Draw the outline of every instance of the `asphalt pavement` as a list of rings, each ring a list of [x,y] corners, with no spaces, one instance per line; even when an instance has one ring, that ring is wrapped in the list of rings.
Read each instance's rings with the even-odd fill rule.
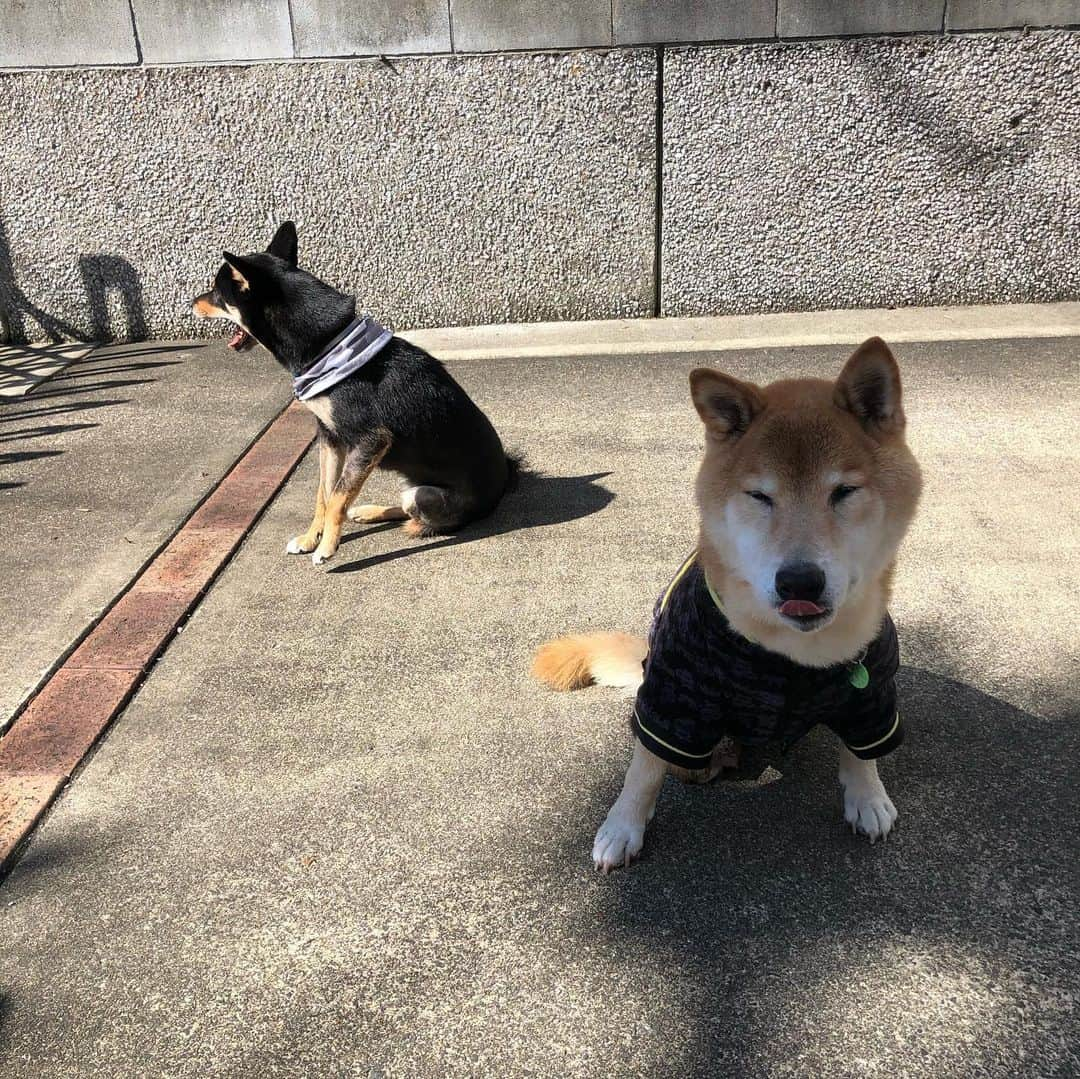
[[[901,820],[889,842],[872,846],[844,831],[831,739],[819,731],[786,756],[751,758],[738,780],[700,788],[667,781],[640,865],[603,879],[592,870],[590,844],[629,760],[628,701],[613,690],[554,695],[528,678],[529,655],[541,640],[566,630],[645,629],[654,599],[695,540],[692,483],[703,441],[687,392],[687,370],[707,363],[752,379],[838,372],[848,350],[838,346],[737,350],[716,354],[474,360],[452,369],[532,468],[492,517],[455,537],[412,542],[395,525],[353,526],[335,560],[320,570],[283,549],[310,517],[317,468],[310,453],[0,884],[0,1070],[6,1076],[1068,1076],[1080,1073],[1080,899],[1078,653],[1078,338],[1033,341],[907,343],[899,347],[912,443],[926,471],[924,506],[902,553],[892,611],[900,632],[905,745],[881,767]],[[198,435],[168,455],[145,454],[147,492],[220,470],[222,405],[206,390],[186,407]],[[69,477],[60,474],[38,493],[63,519],[54,550],[81,543]],[[58,575],[22,614],[65,604],[74,577]],[[240,443],[273,413],[273,394],[230,436]],[[392,497],[392,479],[378,475],[363,501]],[[133,455],[116,453],[114,474],[128,482]]]
[[[221,346],[184,342],[116,345],[100,348],[24,397],[0,398],[0,564],[9,583],[0,600],[0,732],[22,700],[162,544],[290,398],[289,387],[276,362],[262,350],[227,355]]]

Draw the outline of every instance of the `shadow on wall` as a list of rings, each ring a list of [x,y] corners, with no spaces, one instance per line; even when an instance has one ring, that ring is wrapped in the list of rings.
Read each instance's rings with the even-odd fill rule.
[[[148,336],[144,313],[141,280],[131,264],[124,258],[114,255],[85,255],[79,257],[79,269],[89,312],[89,328],[76,326],[45,311],[32,302],[16,284],[14,263],[4,223],[0,218],[0,344],[24,345],[30,343],[26,320],[37,324],[43,338],[53,343],[68,340],[90,343],[108,340],[144,340]],[[118,293],[124,309],[125,328],[122,333],[112,332],[108,300],[113,289]]]
[[[184,346],[157,346],[152,348],[99,349],[27,396],[0,399],[0,492],[21,488],[41,477],[40,463],[75,448],[75,443],[62,437],[73,433],[98,428],[97,410],[127,403],[129,398],[111,397],[112,391],[155,381],[156,377],[145,372],[174,365],[183,361],[160,359],[162,352],[183,351]]]
[[[1000,103],[1001,116],[988,113],[955,94],[935,93],[912,83],[907,65],[909,57],[898,53],[876,50],[854,52],[864,85],[873,88],[875,111],[884,116],[896,131],[909,131],[935,155],[944,170],[950,169],[974,180],[985,182],[991,176],[1006,169],[1017,170],[1031,158],[1038,146],[1040,125],[1037,116],[1042,103],[1036,99],[1007,109],[1005,100]],[[918,49],[919,57],[925,59],[932,54],[928,47]]]

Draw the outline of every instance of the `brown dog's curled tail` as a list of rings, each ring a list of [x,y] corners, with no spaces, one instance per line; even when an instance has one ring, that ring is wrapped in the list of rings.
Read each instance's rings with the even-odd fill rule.
[[[642,681],[642,664],[649,648],[645,639],[622,633],[600,633],[598,634],[567,636],[547,642],[539,648],[534,658],[532,670],[535,677],[557,690],[569,690],[595,684],[619,688],[636,689]]]

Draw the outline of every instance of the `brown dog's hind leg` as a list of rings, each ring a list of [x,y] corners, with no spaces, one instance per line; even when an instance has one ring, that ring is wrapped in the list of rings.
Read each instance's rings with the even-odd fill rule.
[[[708,784],[726,771],[738,769],[740,761],[740,745],[731,738],[725,736],[713,751],[709,764],[706,768],[690,770],[673,767],[669,770],[685,783],[696,784]]]
[[[361,443],[348,449],[344,454],[344,464],[339,478],[327,497],[321,541],[312,555],[312,563],[317,566],[332,558],[338,547],[346,511],[390,447],[392,438],[389,432],[381,428],[373,432]]]

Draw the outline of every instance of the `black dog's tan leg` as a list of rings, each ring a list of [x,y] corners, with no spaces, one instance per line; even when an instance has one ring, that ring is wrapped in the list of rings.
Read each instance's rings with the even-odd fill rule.
[[[291,539],[286,546],[286,552],[291,554],[308,553],[314,550],[318,543],[324,526],[327,492],[332,490],[341,472],[344,459],[344,455],[326,443],[321,437],[319,443],[319,480],[314,517],[306,532]]]
[[[317,566],[333,557],[340,542],[341,531],[346,512],[368,478],[378,465],[391,446],[390,433],[381,429],[373,433],[364,443],[350,448],[344,455],[343,466],[335,484],[326,496],[322,537],[312,556],[312,563]]]
[[[609,811],[595,838],[592,855],[596,868],[605,874],[615,867],[629,867],[642,850],[645,829],[654,812],[656,800],[668,770],[666,763],[635,740],[634,754],[620,795]]]
[[[402,520],[409,516],[402,508],[394,506],[385,506],[370,504],[363,504],[348,508],[346,515],[350,521],[361,523],[373,523]]]

